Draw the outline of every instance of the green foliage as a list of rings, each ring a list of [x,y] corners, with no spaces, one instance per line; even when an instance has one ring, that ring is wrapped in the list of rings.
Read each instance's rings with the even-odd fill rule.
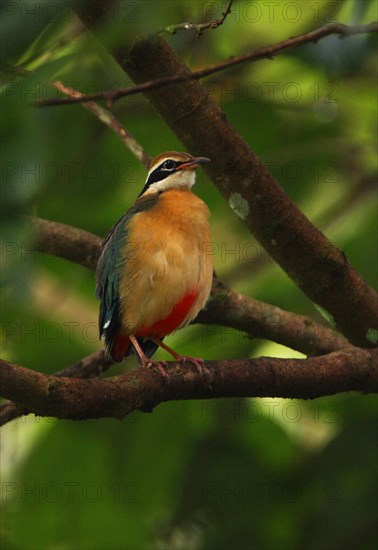
[[[181,402],[161,405],[150,415],[138,413],[122,422],[110,420],[77,423],[30,417],[11,423],[3,430],[2,523],[2,548],[69,549],[167,548],[178,549],[373,548],[376,510],[376,399],[371,396],[341,395],[309,402],[266,399]],[[32,108],[30,102],[58,95],[50,83],[58,79],[86,93],[130,85],[102,44],[58,1],[56,20],[41,2],[39,16],[32,18],[19,3],[3,18],[7,47],[2,51],[3,135],[2,186],[3,320],[3,358],[49,374],[98,348],[96,333],[97,311],[93,274],[75,264],[27,251],[33,235],[19,214],[31,213],[104,235],[116,219],[130,206],[143,185],[145,171],[112,132],[80,106]],[[358,36],[345,39],[331,37],[275,58],[222,73],[202,83],[300,208],[339,246],[368,282],[376,282],[377,233],[374,181],[376,166],[376,92],[374,76],[374,37]],[[262,2],[237,2],[223,26],[198,38],[188,30],[165,36],[191,67],[200,68],[319,26],[332,18],[347,23],[368,23],[376,17],[373,1],[317,2],[273,3]],[[212,212],[215,266],[220,277],[238,291],[320,320],[319,312],[262,250],[203,174],[199,174],[196,191],[209,205]],[[135,2],[123,4],[123,12],[109,16],[102,35],[106,43],[132,43],[136,36],[185,21],[201,21],[221,17],[221,3],[173,2]],[[171,337],[169,343],[183,353],[214,359],[260,355],[294,356],[295,352],[267,342],[252,342],[237,332],[220,328],[193,326]],[[142,96],[133,96],[116,102],[113,112],[151,155],[182,147]],[[128,365],[112,369],[110,374],[123,371]]]

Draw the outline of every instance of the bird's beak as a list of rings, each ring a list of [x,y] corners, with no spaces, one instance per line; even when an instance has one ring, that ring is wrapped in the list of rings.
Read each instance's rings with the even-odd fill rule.
[[[190,161],[186,162],[179,166],[178,170],[192,170],[198,168],[199,165],[204,164],[208,162],[211,162],[211,159],[204,157],[195,157],[190,160]]]

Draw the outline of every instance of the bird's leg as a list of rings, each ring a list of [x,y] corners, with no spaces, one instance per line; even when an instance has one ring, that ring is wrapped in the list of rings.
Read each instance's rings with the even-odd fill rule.
[[[158,369],[160,373],[165,379],[169,380],[169,374],[164,370],[163,365],[166,366],[166,362],[153,361],[148,357],[146,355],[143,351],[136,337],[132,336],[129,336],[130,340],[133,344],[134,348],[141,360],[143,366],[149,368],[154,366]]]
[[[188,362],[192,363],[197,368],[198,372],[202,374],[203,370],[204,362],[203,358],[199,358],[187,356],[182,356],[176,352],[159,339],[157,338],[149,338],[159,346],[166,351],[178,362],[184,364]]]

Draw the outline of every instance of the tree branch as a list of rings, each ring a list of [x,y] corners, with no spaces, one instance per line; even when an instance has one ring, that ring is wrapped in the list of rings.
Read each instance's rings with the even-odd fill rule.
[[[90,94],[80,94],[80,96],[64,98],[53,98],[36,102],[36,105],[43,107],[79,103],[103,99],[112,104],[119,99],[126,96],[133,95],[159,89],[166,86],[186,82],[192,80],[198,80],[220,72],[246,62],[255,62],[262,59],[271,59],[289,49],[311,42],[315,42],[329,35],[336,34],[345,37],[357,34],[362,34],[374,32],[378,31],[378,23],[374,22],[366,25],[347,25],[339,23],[334,23],[326,25],[314,30],[288,39],[247,54],[233,57],[223,62],[207,68],[183,74],[175,74],[146,81],[136,86],[132,87],[115,90],[109,90],[102,92]],[[81,17],[85,20],[85,15],[79,10]]]
[[[139,143],[123,126],[118,119],[114,116],[112,112],[94,102],[84,102],[82,106],[93,113],[96,117],[113,131],[121,140],[124,144],[147,169],[151,160],[151,159]],[[83,97],[83,94],[71,87],[65,85],[59,81],[54,82],[54,87],[71,98],[79,98]]]
[[[56,372],[54,376],[61,377],[70,377],[86,379],[89,378],[98,377],[109,368],[113,364],[111,360],[105,357],[103,348],[97,351],[60,371]],[[0,426],[23,415],[29,414],[31,412],[11,400],[0,404]]]
[[[101,242],[101,238],[87,231],[64,224],[39,218],[29,218],[31,222],[33,231],[35,235],[35,241],[34,246],[37,251],[44,253],[53,255],[71,261],[89,269],[95,270],[97,264]]]
[[[272,305],[243,295],[232,290],[214,277],[211,294],[205,309],[201,311],[193,323],[210,324],[233,328],[243,332],[253,339],[260,338],[276,342],[307,355],[321,355],[347,347],[348,342],[343,336],[329,328],[318,323],[306,316],[293,313]]]
[[[140,368],[129,373],[111,378],[85,380],[49,376],[0,360],[1,395],[18,402],[20,406],[38,415],[78,420],[92,418],[114,417],[121,419],[135,410],[150,411],[160,403],[174,400],[203,399],[226,397],[275,397],[308,399],[347,391],[378,392],[378,350],[365,350],[357,348],[348,348],[322,357],[303,359],[286,359],[266,358],[220,361],[206,361],[203,373],[187,365],[169,364],[169,382],[165,381],[156,369]]]

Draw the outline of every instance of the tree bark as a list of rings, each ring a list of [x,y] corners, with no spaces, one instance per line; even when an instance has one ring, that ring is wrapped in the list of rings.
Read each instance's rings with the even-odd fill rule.
[[[204,399],[226,397],[276,397],[309,399],[345,391],[378,392],[378,350],[365,350],[357,348],[348,348],[321,357],[302,359],[289,359],[265,358],[206,362],[202,373],[188,363],[184,365],[170,363],[167,372],[169,376],[168,382],[155,368],[140,368],[123,375],[102,379],[95,378],[87,380],[49,376],[0,360],[1,395],[17,402],[19,407],[39,415],[79,420],[91,418],[113,417],[122,418],[136,410],[149,412],[160,403],[173,400]]]

